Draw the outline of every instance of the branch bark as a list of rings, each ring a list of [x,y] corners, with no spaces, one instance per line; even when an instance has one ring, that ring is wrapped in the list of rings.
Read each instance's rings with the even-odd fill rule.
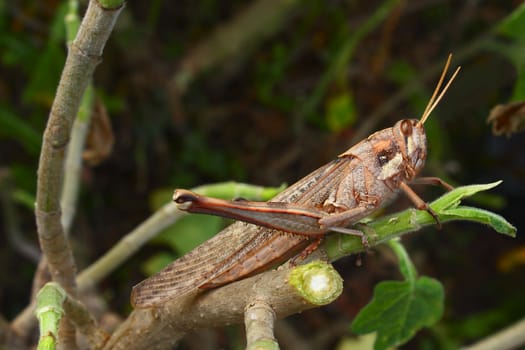
[[[177,298],[157,308],[135,309],[117,331],[111,337],[104,349],[123,349],[130,350],[147,348],[168,349],[174,346],[184,335],[187,330],[200,328],[217,327],[244,322],[245,307],[257,300],[263,300],[274,309],[276,318],[282,318],[292,314],[319,306],[308,302],[288,280],[289,274],[295,269],[288,267],[283,267],[256,276],[232,283],[220,288],[203,292],[197,290],[181,298]]]
[[[278,345],[274,335],[275,312],[269,304],[262,300],[256,300],[255,302],[247,306],[245,312],[245,318],[244,320],[246,332],[247,346],[248,349],[255,349],[260,348],[262,349],[271,347],[278,348]]]
[[[522,319],[511,325],[486,338],[480,340],[474,344],[462,348],[465,350],[488,350],[492,349],[507,350],[518,348],[524,344],[525,344],[525,319]]]

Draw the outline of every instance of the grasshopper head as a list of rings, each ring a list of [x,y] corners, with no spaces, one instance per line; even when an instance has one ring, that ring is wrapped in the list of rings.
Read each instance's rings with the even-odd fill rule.
[[[434,109],[442,98],[452,82],[458,74],[460,67],[458,67],[441,92],[440,89],[451,61],[451,56],[450,54],[442,73],[439,81],[420,119],[421,120],[411,119],[407,119],[401,120],[394,125],[394,134],[401,151],[403,158],[407,165],[405,169],[404,178],[411,181],[420,171],[424,165],[427,153],[426,138],[426,134],[424,128],[424,124]]]
[[[406,170],[404,176],[406,180],[411,180],[420,172],[424,165],[427,154],[426,135],[423,124],[419,120],[413,119],[404,119],[399,121],[394,125],[393,130],[395,137],[403,159],[406,165]]]

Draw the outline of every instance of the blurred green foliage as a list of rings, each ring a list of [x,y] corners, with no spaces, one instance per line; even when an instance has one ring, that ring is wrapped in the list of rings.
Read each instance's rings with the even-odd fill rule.
[[[355,122],[357,118],[353,96],[348,90],[336,96],[329,97],[327,102],[326,115],[326,124],[331,131],[341,131],[347,128]]]
[[[282,43],[276,43],[271,49],[266,59],[261,59],[257,64],[255,73],[256,75],[256,86],[258,98],[260,102],[266,105],[274,107],[286,113],[291,113],[295,105],[295,101],[291,96],[287,96],[278,90],[278,83],[282,82],[286,77],[287,70],[290,64],[289,60],[291,53],[289,48]]]
[[[28,123],[23,121],[8,105],[0,105],[0,138],[12,138],[21,144],[25,150],[27,152],[34,156],[38,155],[40,150],[41,136],[37,130]]]
[[[51,18],[45,37],[35,37],[35,32],[24,30],[25,23],[19,23],[10,16],[14,10],[13,5],[3,3],[0,7],[0,60],[3,67],[8,70],[3,76],[4,84],[10,79],[16,81],[16,85],[7,85],[0,95],[0,141],[7,140],[14,145],[14,149],[21,148],[31,161],[15,161],[14,154],[5,154],[0,159],[0,165],[6,165],[1,159],[10,160],[10,166],[17,188],[15,200],[20,200],[24,205],[29,205],[29,198],[34,197],[36,179],[35,174],[42,136],[49,107],[53,99],[55,90],[65,59],[64,24],[63,20],[66,8],[65,3],[58,7]],[[27,3],[28,9],[35,5]],[[34,205],[30,204],[31,212]],[[14,101],[22,104],[17,105]],[[21,160],[26,157],[22,155]]]
[[[517,80],[515,84],[514,91],[511,100],[514,101],[520,101],[525,99],[525,24],[525,4],[523,4],[496,27],[496,32],[512,40],[504,44],[500,43],[496,44],[494,48],[509,58],[513,63],[517,71]]]
[[[85,167],[82,176],[83,188],[75,239],[82,250],[82,256],[96,257],[162,204],[170,200],[173,188],[232,180],[272,185],[296,180],[351,146],[349,140],[374,111],[389,102],[393,94],[411,83],[417,87],[374,124],[374,130],[389,126],[402,117],[419,117],[427,102],[435,81],[420,78],[430,63],[441,62],[448,52],[454,52],[453,65],[463,64],[463,71],[426,125],[430,149],[427,170],[454,183],[476,183],[504,178],[499,194],[476,197],[479,205],[502,210],[512,221],[522,219],[523,187],[523,138],[494,139],[483,122],[492,105],[525,99],[525,5],[518,2],[478,2],[474,4],[401,2],[395,1],[353,2],[314,0],[301,4],[278,33],[262,42],[254,42],[255,49],[245,57],[230,57],[227,63],[197,76],[183,96],[172,95],[166,87],[180,60],[185,58],[197,43],[248,5],[240,1],[156,2],[128,2],[110,39],[95,77],[95,87],[113,122],[116,144],[113,155],[99,167]],[[21,225],[34,238],[33,208],[37,165],[42,134],[66,54],[64,23],[66,3],[29,1],[20,3],[1,1],[0,12],[0,166],[9,168],[15,182],[14,199],[26,209]],[[430,239],[431,245],[412,247],[421,266],[446,284],[448,309],[442,322],[413,342],[429,348],[456,347],[495,331],[523,315],[520,290],[524,279],[521,264],[505,274],[497,269],[497,262],[516,241],[504,241],[489,231],[476,227],[477,235],[468,235],[474,228],[451,225]],[[154,257],[145,264],[147,273],[151,273],[221,229],[225,220],[208,216],[186,217],[155,240],[155,249],[165,245],[171,253],[144,253]],[[9,310],[26,303],[31,281],[1,280],[7,291],[0,296],[0,304],[9,304]],[[337,318],[353,316],[345,299],[335,306],[343,313],[328,318],[321,310],[315,314],[316,321],[298,328],[307,336]],[[2,275],[8,277],[20,260],[8,245],[0,249]],[[371,295],[370,285],[357,281],[361,295]],[[480,293],[476,298],[463,295],[465,287]],[[24,295],[24,299],[13,304],[10,297]],[[463,249],[453,246],[461,240]],[[366,273],[378,278],[373,270]],[[355,272],[354,265],[345,270]]]

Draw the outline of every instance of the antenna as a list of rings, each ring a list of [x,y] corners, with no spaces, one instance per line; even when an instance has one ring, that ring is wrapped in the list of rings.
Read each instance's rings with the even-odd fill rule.
[[[446,64],[442,72],[441,76],[437,85],[421,117],[420,122],[422,125],[427,120],[431,113],[440,101],[446,92],[462,67],[458,67],[439,95],[437,96],[449,67],[452,58],[452,54],[449,54]]]

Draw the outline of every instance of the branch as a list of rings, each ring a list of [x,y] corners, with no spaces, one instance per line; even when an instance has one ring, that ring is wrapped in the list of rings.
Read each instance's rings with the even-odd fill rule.
[[[282,318],[295,313],[329,303],[336,299],[342,291],[342,281],[331,265],[317,261],[310,264],[293,268],[287,267],[266,272],[216,289],[201,293],[197,290],[192,293],[170,301],[158,308],[135,309],[121,326],[112,336],[104,349],[123,349],[130,350],[148,348],[169,349],[181,339],[187,330],[193,329],[213,327],[242,323],[245,319],[244,314],[245,307],[258,300],[270,305],[274,311],[276,318]],[[318,298],[308,298],[312,295],[321,295],[314,290],[319,291],[318,279],[323,279],[328,282],[323,284],[324,297]],[[288,282],[291,273],[295,274],[295,280],[302,282],[294,284]]]
[[[38,349],[47,349],[56,347],[58,329],[60,320],[64,314],[73,322],[80,333],[86,336],[91,349],[100,349],[107,338],[107,334],[98,327],[95,321],[83,304],[78,301],[68,294],[55,282],[49,282],[41,289],[37,295],[37,307],[35,313],[39,321],[40,329],[40,337]]]
[[[90,82],[82,99],[77,117],[74,122],[71,134],[71,141],[67,149],[67,153],[65,161],[63,190],[60,203],[62,211],[62,216],[61,221],[66,235],[70,233],[70,228],[74,218],[77,206],[76,204],[79,190],[80,175],[82,168],[82,153],[85,147],[85,142],[89,129],[94,101],[94,88]]]
[[[44,134],[39,163],[35,212],[39,239],[42,250],[48,262],[49,269],[53,279],[59,283],[67,292],[75,297],[76,293],[75,275],[76,269],[74,259],[61,223],[60,195],[63,186],[62,182],[64,165],[64,153],[69,140],[73,121],[78,111],[81,99],[97,65],[100,61],[103,49],[118,16],[123,7],[121,2],[113,8],[104,8],[96,1],[92,0],[89,4],[87,11],[75,39],[70,46],[65,65],[50,112],[48,121]],[[74,331],[69,327],[61,327],[62,344],[66,347],[74,344]]]
[[[514,324],[472,345],[462,348],[465,350],[484,350],[497,349],[501,350],[514,349],[519,348],[525,344],[525,319],[522,319]]]
[[[35,314],[39,322],[40,338],[38,342],[38,350],[49,349],[55,349],[58,341],[58,331],[60,322],[64,313],[62,305],[66,297],[66,292],[56,284],[52,282],[43,287],[36,296],[37,306]]]
[[[244,321],[246,330],[247,349],[259,349],[263,350],[268,349],[277,349],[279,348],[273,332],[275,319],[275,314],[273,308],[267,303],[263,301],[257,300],[255,302],[247,306],[245,313],[245,317]]]
[[[91,349],[100,349],[103,345],[109,336],[106,332],[99,327],[97,323],[84,304],[67,294],[63,304],[65,314],[74,324],[77,330],[86,337]]]

